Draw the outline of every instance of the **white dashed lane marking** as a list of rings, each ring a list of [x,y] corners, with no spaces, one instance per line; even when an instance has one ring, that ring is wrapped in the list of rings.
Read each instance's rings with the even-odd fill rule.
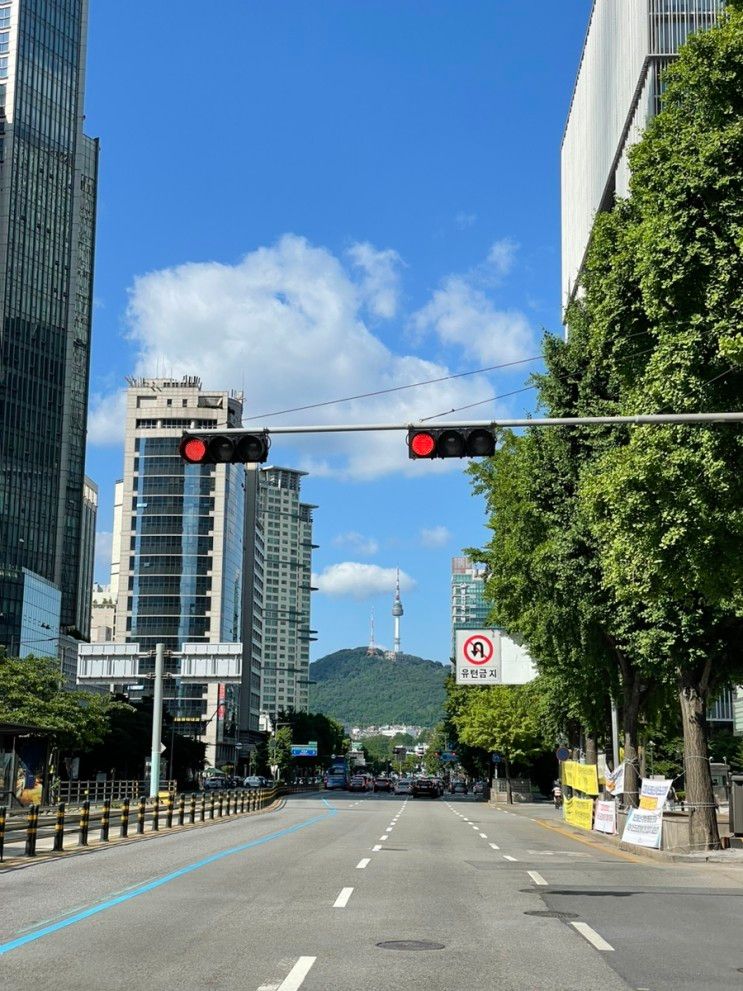
[[[594,930],[586,923],[582,922],[571,922],[570,924],[593,945],[596,949],[607,952],[609,951],[613,952],[614,948],[607,942]]]
[[[344,887],[339,894],[333,906],[335,908],[344,908],[346,907],[354,889],[353,887]]]
[[[548,883],[540,873],[536,871],[527,871],[528,874],[535,884],[539,885],[546,886]]]
[[[363,858],[356,866],[357,869],[363,869],[367,867],[367,866],[370,862],[370,858]]]

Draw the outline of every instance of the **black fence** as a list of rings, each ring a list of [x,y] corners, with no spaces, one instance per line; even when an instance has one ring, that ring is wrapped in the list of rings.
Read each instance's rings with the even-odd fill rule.
[[[307,786],[275,786],[269,789],[232,790],[223,792],[170,793],[164,798],[126,797],[116,804],[108,797],[97,807],[86,798],[71,812],[65,802],[59,802],[55,808],[43,811],[36,805],[29,806],[23,815],[8,816],[6,807],[0,807],[0,863],[9,858],[34,857],[41,853],[62,853],[78,847],[85,847],[135,835],[156,832],[259,812],[269,807],[283,794],[314,790]]]

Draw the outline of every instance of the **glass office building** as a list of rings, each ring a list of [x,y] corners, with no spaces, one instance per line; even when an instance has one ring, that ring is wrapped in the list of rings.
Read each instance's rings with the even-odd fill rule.
[[[90,338],[98,143],[82,134],[87,17],[87,0],[0,0],[0,643],[12,654],[20,652],[24,602],[24,568],[57,587],[61,596],[60,622],[63,630],[77,625]]]
[[[475,564],[468,557],[456,557],[452,559],[451,574],[451,617],[452,639],[451,656],[454,657],[456,634],[457,630],[468,629],[474,630],[488,628],[487,619],[490,607],[485,598],[485,566]]]
[[[117,525],[118,545],[112,549],[118,575],[115,628],[115,641],[138,643],[142,651],[154,650],[156,643],[165,643],[166,649],[178,652],[184,643],[241,642],[245,513],[245,468],[241,465],[189,465],[180,458],[179,445],[183,430],[240,426],[243,399],[239,394],[203,391],[197,377],[180,379],[133,379],[128,390],[123,479]],[[164,695],[167,706],[183,732],[201,738],[208,745],[207,760],[217,764],[233,760],[237,729],[239,689],[235,686],[194,684],[168,679]],[[166,660],[166,670],[175,668],[176,662]],[[154,668],[154,659],[142,666]]]

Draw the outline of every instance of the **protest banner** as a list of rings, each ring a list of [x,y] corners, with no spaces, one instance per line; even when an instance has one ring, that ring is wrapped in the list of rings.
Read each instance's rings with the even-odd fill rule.
[[[584,794],[591,795],[599,795],[598,781],[597,765],[580,764],[574,761],[566,761],[562,763],[563,773],[563,783]]]
[[[589,831],[592,829],[593,807],[594,803],[592,799],[583,799],[573,797],[564,801],[564,821],[568,823]]]
[[[594,830],[612,834],[616,833],[616,803],[612,800],[610,801],[597,801],[595,805]]]
[[[622,841],[636,845],[660,850],[662,834],[662,811],[647,811],[637,808],[631,808],[628,813],[624,831],[622,835]]]
[[[640,808],[646,811],[662,811],[670,789],[672,784],[672,780],[661,780],[643,779],[640,794]]]
[[[607,791],[614,796],[622,795],[624,791],[624,762],[607,775],[605,785]]]

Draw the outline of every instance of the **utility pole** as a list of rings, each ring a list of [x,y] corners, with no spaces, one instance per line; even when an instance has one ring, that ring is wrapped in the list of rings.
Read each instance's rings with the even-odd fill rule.
[[[159,794],[160,776],[161,739],[162,731],[162,709],[165,643],[156,643],[153,711],[151,749],[150,790],[150,797],[155,797]]]

